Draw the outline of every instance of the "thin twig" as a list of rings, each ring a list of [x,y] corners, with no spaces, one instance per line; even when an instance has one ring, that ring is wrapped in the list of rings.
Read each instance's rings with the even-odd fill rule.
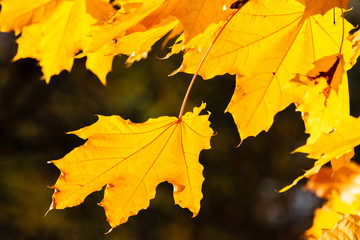
[[[198,67],[193,76],[189,85],[183,101],[179,115],[179,120],[181,120],[188,97],[194,83],[196,76],[197,78],[198,73],[204,62],[210,51],[220,35],[223,31],[227,25],[230,21],[241,8],[239,8],[227,19],[224,25],[216,36],[215,38],[207,50],[198,66]]]

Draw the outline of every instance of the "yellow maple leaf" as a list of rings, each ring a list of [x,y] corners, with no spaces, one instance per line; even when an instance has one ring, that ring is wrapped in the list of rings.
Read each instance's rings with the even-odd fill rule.
[[[102,25],[98,25],[94,26],[91,34],[92,40],[86,54],[88,57],[87,68],[94,72],[104,84],[106,75],[111,69],[111,64],[112,60],[115,55],[124,54],[129,56],[127,63],[131,63],[146,57],[152,45],[167,33],[173,29],[178,29],[178,22],[181,22],[187,40],[192,38],[206,29],[210,23],[217,22],[224,20],[234,11],[229,8],[230,0],[215,0],[217,1],[201,0],[191,1],[185,0],[181,1],[175,0],[170,1],[143,1],[139,2],[131,8],[126,10],[126,14],[115,17],[115,22],[111,21]],[[120,5],[130,4],[122,1],[118,1]]]
[[[196,216],[200,208],[200,201],[202,197],[201,187],[204,179],[202,175],[203,166],[197,161],[201,150],[210,148],[210,138],[213,132],[209,126],[208,115],[199,115],[200,111],[204,109],[205,104],[186,114],[180,119],[173,117],[163,117],[151,119],[144,123],[133,123],[118,116],[112,116],[108,117],[100,116],[98,122],[90,126],[71,132],[84,139],[88,139],[84,145],[75,149],[62,159],[53,162],[61,171],[60,177],[53,187],[55,191],[50,209],[60,209],[77,205],[83,202],[86,196],[95,191],[99,190],[106,184],[104,200],[99,204],[104,207],[108,221],[112,227],[127,221],[128,217],[136,214],[139,210],[147,208],[150,200],[154,198],[157,185],[162,182],[167,181],[174,185],[174,202],[184,208],[188,208]]]
[[[309,158],[317,159],[330,160],[334,158],[338,158],[347,153],[351,151],[355,147],[360,144],[360,130],[359,125],[360,119],[349,116],[347,118],[343,118],[336,128],[331,133],[327,134],[321,134],[317,141],[312,144],[308,144],[301,147],[295,150],[295,152],[300,152],[307,153]]]
[[[64,69],[69,71],[72,66],[75,54],[80,50],[83,44],[84,36],[88,33],[89,29],[88,18],[86,14],[86,8],[85,1],[79,0],[74,1],[60,1],[56,8],[46,20],[26,27],[23,31],[21,36],[18,40],[19,48],[15,60],[17,59],[30,57],[39,59],[46,81],[49,82],[51,76],[59,73]],[[33,46],[32,48],[28,47],[29,43],[26,42],[28,41],[32,42],[40,37],[38,44]]]
[[[347,75],[344,70],[348,65],[345,66],[342,56],[336,55],[325,57],[319,60],[314,63],[315,68],[308,72],[305,80],[295,79],[295,87],[291,90],[287,89],[286,91],[297,91],[300,82],[309,87],[301,100],[297,102],[297,110],[302,112],[302,116],[305,124],[306,132],[310,134],[306,145],[296,150],[297,151],[308,153],[307,150],[303,151],[306,147],[315,145],[317,147],[311,147],[312,150],[319,151],[324,151],[315,155],[310,155],[307,157],[318,159],[315,163],[313,168],[309,169],[301,176],[295,179],[292,183],[281,190],[281,192],[287,190],[298,183],[301,179],[310,177],[315,174],[317,174],[321,167],[330,161],[334,171],[335,171],[348,164],[354,155],[353,148],[354,146],[341,152],[336,155],[324,155],[329,149],[324,149],[320,138],[333,131],[339,131],[338,126],[350,116]]]
[[[17,32],[23,31],[21,35],[17,41],[19,48],[14,60],[31,57],[39,60],[46,82],[50,81],[51,76],[58,74],[63,70],[70,70],[73,64],[75,54],[86,47],[90,39],[88,35],[89,33],[91,24],[97,21],[93,16],[103,19],[114,11],[110,5],[104,2],[91,0],[48,1],[24,1],[23,5],[16,1],[10,0],[6,0],[1,3],[4,8],[1,12],[0,17],[1,31],[7,31],[14,30]]]
[[[133,7],[126,7],[126,4],[131,4],[131,2],[123,1],[119,1],[119,4],[121,4],[121,9],[111,18],[106,22],[102,24],[96,24],[91,27],[91,32],[90,34],[91,40],[90,44],[87,49],[84,50],[87,52],[94,52],[102,47],[107,44],[116,43],[116,41],[122,37],[127,34],[130,29],[137,26],[141,21],[152,13],[163,4],[164,0],[146,0],[137,2]]]
[[[301,111],[306,128],[305,132],[311,134],[306,143],[312,144],[322,133],[329,133],[339,124],[341,120],[350,115],[348,84],[347,75],[344,70],[345,67],[343,58],[337,54],[320,59],[314,63],[315,67],[304,76],[303,75],[304,80],[298,79],[292,90],[295,95],[299,88],[298,81],[309,87],[300,101],[295,102],[297,105],[297,111]],[[300,78],[303,76],[296,76]]]
[[[322,209],[316,209],[314,215],[313,226],[304,233],[304,236],[306,236],[306,239],[318,240],[319,238],[322,234],[324,229],[331,229],[336,225],[340,218],[340,214],[335,212],[334,211],[321,208]]]
[[[125,63],[131,64],[135,61],[138,61],[142,59],[147,57],[147,53],[150,51],[152,46],[159,40],[173,29],[179,25],[179,21],[175,19],[168,18],[161,22],[160,24],[153,27],[144,32],[136,32],[132,34],[125,36],[118,41],[116,45],[116,49],[112,54],[125,54],[129,56]],[[132,49],[132,52],[128,51]]]
[[[151,26],[158,24],[164,19],[168,18],[170,16],[175,16],[182,24],[186,42],[187,42],[197,35],[201,33],[212,23],[217,23],[221,21],[226,20],[234,10],[230,9],[230,6],[233,1],[231,0],[169,0],[163,2],[157,9],[146,17],[141,23],[148,28]]]
[[[38,59],[42,68],[46,81],[49,82],[51,76],[58,74],[63,70],[70,70],[73,64],[75,54],[85,47],[88,43],[89,39],[88,34],[90,30],[90,25],[94,20],[87,11],[87,3],[90,0],[75,0],[73,1],[58,1],[55,9],[49,13],[47,17],[36,23],[24,27],[21,37],[17,41],[19,45],[18,53],[13,60],[30,57]]]
[[[343,29],[340,12],[336,14],[336,24],[333,23],[334,15],[330,13],[320,16],[314,16],[299,25],[301,19],[304,13],[304,6],[295,1],[278,0],[274,1],[260,0],[256,1],[250,1],[243,6],[228,23],[214,44],[199,73],[206,79],[227,73],[241,75],[245,77],[266,72],[279,74],[276,70],[280,71],[284,67],[288,67],[289,77],[298,72],[305,74],[313,68],[312,64],[320,58],[338,53],[343,39],[343,31],[347,32],[354,27],[345,20],[345,29]],[[185,55],[183,64],[178,71],[193,73],[217,34],[223,28],[224,22],[208,28],[204,33],[191,40],[186,46],[189,50]],[[346,63],[351,56],[351,43],[344,42],[342,51]],[[295,71],[304,69],[307,71]]]
[[[96,51],[91,53],[86,53],[87,59],[86,63],[86,67],[98,76],[102,83],[105,84],[106,82],[106,75],[111,69],[113,58],[117,55],[122,54],[129,55],[128,59],[126,63],[130,64],[143,58],[146,58],[147,54],[151,49],[152,45],[160,39],[175,27],[178,25],[178,20],[170,19],[167,19],[159,24],[145,31],[137,31],[133,33],[125,35],[113,42],[106,44]]]
[[[348,203],[342,200],[340,196],[334,191],[333,191],[331,196],[329,200],[325,204],[322,208],[316,210],[314,218],[312,227],[307,230],[304,235],[308,238],[305,239],[319,239],[322,235],[323,237],[325,232],[335,228],[341,219],[341,216],[345,214],[351,214],[359,216],[360,212],[359,205],[360,196],[358,194],[355,199],[352,203]],[[354,230],[349,229],[350,232]]]
[[[350,161],[351,159],[354,155],[354,151],[355,150],[351,149],[337,157],[331,159],[323,158],[318,159],[314,164],[314,165],[315,166],[308,170],[306,170],[304,174],[296,178],[292,183],[285,187],[280,190],[279,192],[284,192],[288,190],[292,187],[296,185],[298,182],[304,178],[309,178],[314,175],[318,173],[322,166],[323,166],[329,162],[331,162],[334,171],[337,170],[342,167],[347,165]]]
[[[294,152],[302,152],[308,154],[307,158],[317,159],[315,162],[314,167],[308,170],[301,176],[295,179],[293,183],[283,188],[280,192],[283,192],[287,190],[298,183],[298,181],[304,178],[308,178],[318,172],[322,166],[331,161],[331,162],[335,169],[338,169],[347,164],[353,156],[353,148],[360,144],[360,127],[359,129],[360,118],[356,118],[349,116],[341,120],[341,121],[332,132],[327,134],[323,133],[318,137],[314,143],[309,143],[295,150]]]
[[[329,14],[313,16],[300,23],[303,16],[304,6],[295,1],[285,1],[281,0],[271,1],[258,1],[250,1],[243,6],[224,27],[225,23],[208,27],[206,31],[193,39],[186,45],[187,51],[182,65],[175,73],[181,71],[192,73],[196,71],[198,64],[204,56],[205,52],[218,36],[199,72],[205,79],[226,73],[237,74],[237,84],[232,98],[227,109],[233,116],[242,140],[249,136],[255,136],[263,130],[267,131],[272,124],[274,115],[292,102],[293,98],[282,91],[290,80],[298,73],[305,74],[313,68],[313,63],[326,56],[338,54],[341,48],[346,64],[352,55],[351,43],[343,41],[343,31],[347,32],[352,26],[345,22],[345,30],[341,20],[333,25],[333,13]],[[340,19],[339,13],[336,19]]]
[[[22,30],[24,26],[30,25],[41,21],[48,16],[49,13],[53,12],[57,5],[59,1],[55,0],[21,0],[23,1],[15,0],[2,0],[0,4],[1,4],[0,24],[0,31],[10,31],[14,30],[16,34],[19,34]]]
[[[94,73],[99,79],[103,85],[106,85],[106,77],[108,73],[112,70],[112,64],[114,56],[114,55],[108,53],[113,50],[113,46],[109,44],[107,44],[102,47],[96,51],[92,53],[81,54],[77,57],[82,57],[86,55],[87,59],[86,60],[86,68]]]
[[[152,45],[174,28],[178,23],[177,19],[167,13],[162,12],[163,8],[168,5],[162,0],[155,1],[143,1],[135,2],[119,1],[117,2],[121,7],[119,11],[106,21],[92,26],[90,36],[90,44],[79,57],[87,56],[86,67],[99,77],[102,83],[106,84],[106,75],[111,70],[113,58],[117,55],[124,54],[129,56],[127,63],[131,64],[133,62],[145,58]]]

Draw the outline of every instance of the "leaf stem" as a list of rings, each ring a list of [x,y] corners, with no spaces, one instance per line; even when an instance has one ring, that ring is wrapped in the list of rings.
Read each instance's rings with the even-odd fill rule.
[[[342,37],[339,51],[339,55],[341,54],[344,40],[345,34],[345,27],[344,12],[343,8],[341,5],[341,9],[342,23]]]
[[[197,68],[193,76],[189,85],[182,104],[179,114],[179,121],[182,118],[186,103],[191,90],[198,73],[202,66],[204,62],[210,51],[220,35],[223,31],[227,25],[230,21],[241,8],[238,9],[230,15],[230,16],[226,21],[224,25],[214,39],[208,48],[202,59]]]

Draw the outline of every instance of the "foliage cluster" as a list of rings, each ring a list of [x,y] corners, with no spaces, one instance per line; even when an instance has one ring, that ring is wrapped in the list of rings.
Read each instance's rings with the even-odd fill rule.
[[[104,200],[99,204],[104,207],[108,222],[113,228],[127,221],[129,217],[148,207],[150,200],[155,197],[155,189],[159,183],[166,181],[173,185],[175,203],[190,210],[194,217],[199,213],[202,196],[203,168],[198,159],[201,151],[210,148],[210,139],[213,133],[208,120],[210,113],[201,114],[205,108],[205,103],[184,114],[189,93],[198,74],[206,80],[227,73],[236,75],[236,84],[233,95],[226,109],[232,115],[242,142],[248,137],[255,136],[271,127],[275,115],[294,102],[301,115],[309,137],[306,144],[296,150],[316,160],[314,166],[280,191],[285,191],[296,184],[300,179],[314,176],[308,184],[308,188],[329,200],[316,214],[314,225],[306,234],[308,238],[343,239],[343,233],[355,240],[359,234],[359,194],[353,192],[359,168],[349,161],[353,156],[354,147],[360,144],[359,119],[350,116],[347,71],[355,64],[360,52],[360,32],[345,20],[344,15],[348,4],[346,0],[319,1],[309,0],[244,0],[238,1],[218,0],[214,1],[200,0],[151,0],[134,1],[126,0],[109,1],[95,0],[55,0],[27,1],[21,6],[14,0],[1,0],[0,31],[13,31],[21,35],[17,40],[19,47],[15,59],[32,57],[39,60],[46,81],[63,70],[70,70],[75,58],[86,57],[86,66],[105,84],[114,56],[121,54],[128,56],[127,65],[146,57],[153,44],[165,36],[165,45],[170,39],[177,38],[165,58],[184,52],[183,63],[173,74],[184,72],[194,74],[177,117],[162,117],[151,119],[143,123],[134,123],[119,116],[100,116],[95,124],[70,133],[87,140],[85,144],[75,149],[60,160],[52,161],[61,171],[60,177],[53,187],[55,191],[50,209],[61,209],[78,205],[91,193],[99,190],[106,184]],[[332,179],[323,165],[330,162],[334,173]]]

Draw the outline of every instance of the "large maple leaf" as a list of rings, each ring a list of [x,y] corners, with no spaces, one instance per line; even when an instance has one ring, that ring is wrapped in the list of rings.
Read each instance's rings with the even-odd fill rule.
[[[197,161],[201,150],[210,148],[210,138],[213,132],[209,126],[208,115],[198,115],[204,107],[204,103],[200,108],[194,108],[194,112],[185,114],[180,120],[174,117],[162,117],[155,119],[151,119],[144,123],[133,123],[118,116],[103,117],[99,115],[99,120],[93,125],[71,132],[84,139],[88,139],[84,145],[75,149],[62,159],[53,162],[61,171],[60,177],[53,187],[55,191],[50,209],[60,209],[77,205],[83,202],[86,196],[95,191],[99,190],[106,184],[104,200],[99,204],[104,207],[108,221],[112,227],[127,221],[128,217],[136,214],[139,210],[147,208],[150,200],[154,198],[157,185],[162,182],[167,181],[174,185],[174,196],[175,202],[184,208],[188,208],[196,216],[200,208],[201,193],[203,178],[202,174],[203,166]]]
[[[267,131],[272,124],[274,115],[292,102],[292,97],[285,94],[281,91],[297,73],[305,74],[313,68],[313,63],[326,56],[338,54],[340,49],[347,64],[352,54],[350,42],[343,42],[343,31],[347,32],[352,26],[345,22],[345,30],[338,14],[336,18],[337,22],[333,23],[333,14],[329,13],[322,16],[318,15],[310,17],[301,22],[304,12],[304,6],[296,1],[286,1],[282,0],[272,1],[259,0],[246,3],[228,22],[222,24],[210,26],[204,33],[197,36],[185,46],[190,50],[184,55],[183,65],[177,70],[192,73],[196,71],[198,65],[209,46],[213,45],[198,73],[206,79],[226,73],[237,74],[237,82],[233,97],[227,109],[233,116],[237,125],[242,140],[249,136],[254,136],[263,130]]]

